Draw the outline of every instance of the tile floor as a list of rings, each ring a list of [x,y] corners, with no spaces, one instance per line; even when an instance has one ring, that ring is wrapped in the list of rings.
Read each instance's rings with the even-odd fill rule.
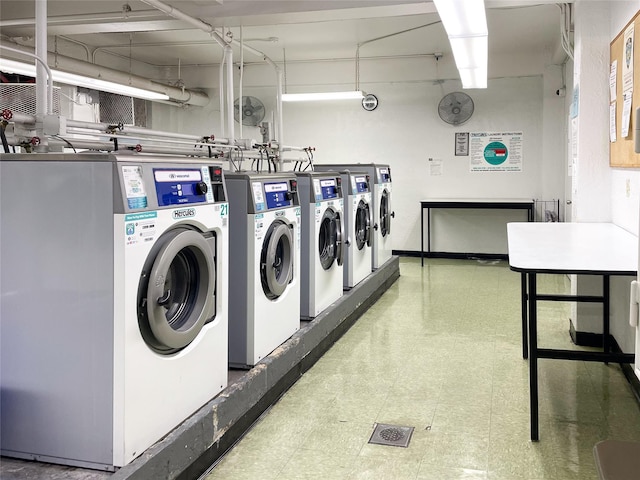
[[[521,356],[519,274],[510,271],[506,262],[429,259],[421,269],[419,259],[401,258],[401,277],[383,296],[260,420],[246,435],[206,476],[207,480],[381,479],[404,480],[490,479],[495,480],[580,480],[597,479],[591,447],[599,440],[609,438],[640,440],[640,409],[618,365],[542,359],[539,363],[540,415],[540,442],[529,441],[528,386],[528,363]],[[539,345],[572,349],[568,333],[568,303],[544,302],[539,310]],[[376,423],[416,427],[408,448],[367,444]],[[539,292],[567,293],[568,283],[563,276],[539,276]]]

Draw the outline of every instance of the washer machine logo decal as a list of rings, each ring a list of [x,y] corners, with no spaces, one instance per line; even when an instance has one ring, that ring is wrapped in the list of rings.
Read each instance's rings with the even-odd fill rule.
[[[173,211],[172,215],[173,219],[179,219],[195,217],[196,212],[194,208],[186,208],[188,209],[177,210]]]

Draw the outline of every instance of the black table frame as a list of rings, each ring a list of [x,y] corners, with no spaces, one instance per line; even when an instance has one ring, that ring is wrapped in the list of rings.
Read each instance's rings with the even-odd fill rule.
[[[435,208],[444,209],[490,209],[513,210],[527,210],[527,222],[534,222],[534,200],[528,201],[498,200],[461,200],[425,200],[421,201],[421,248],[420,252],[421,260],[421,266],[424,266],[424,262],[425,252],[429,257],[431,253],[431,209]],[[427,226],[428,230],[427,237],[427,251],[424,250],[424,210],[427,209]]]
[[[635,362],[635,355],[611,352],[610,337],[610,276],[635,276],[637,272],[575,271],[561,271],[557,270],[545,271],[524,270],[513,267],[510,269],[521,272],[522,333],[523,345],[523,358],[529,361],[531,441],[539,441],[538,381],[538,373],[537,364],[539,358],[591,361],[600,362],[631,363]],[[603,303],[603,352],[596,352],[570,350],[539,348],[537,342],[537,301],[551,301],[588,302]],[[537,289],[537,275],[542,273],[561,274],[581,274],[602,276],[602,295],[598,296],[584,295],[570,295],[538,294]]]

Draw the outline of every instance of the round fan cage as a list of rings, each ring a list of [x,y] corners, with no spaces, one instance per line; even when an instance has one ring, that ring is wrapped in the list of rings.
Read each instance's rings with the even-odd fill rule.
[[[462,92],[453,92],[444,96],[439,103],[438,108],[438,112],[441,119],[445,122],[452,125],[460,125],[466,122],[472,115],[474,111],[474,103],[470,96]]]
[[[242,124],[246,126],[257,126],[261,123],[265,116],[265,109],[263,103],[258,98],[251,96],[243,96],[241,103],[239,98],[234,101],[234,119],[240,124],[241,111],[240,108],[242,108]]]

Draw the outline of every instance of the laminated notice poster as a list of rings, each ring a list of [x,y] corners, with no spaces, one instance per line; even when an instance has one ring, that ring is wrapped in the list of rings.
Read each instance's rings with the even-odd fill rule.
[[[522,152],[523,132],[493,132],[489,133],[470,133],[470,172],[493,172],[497,171],[522,172]]]
[[[623,67],[622,72],[623,92],[627,92],[633,90],[634,64],[633,60],[634,56],[634,23],[632,22],[624,33],[624,39],[622,60]]]

